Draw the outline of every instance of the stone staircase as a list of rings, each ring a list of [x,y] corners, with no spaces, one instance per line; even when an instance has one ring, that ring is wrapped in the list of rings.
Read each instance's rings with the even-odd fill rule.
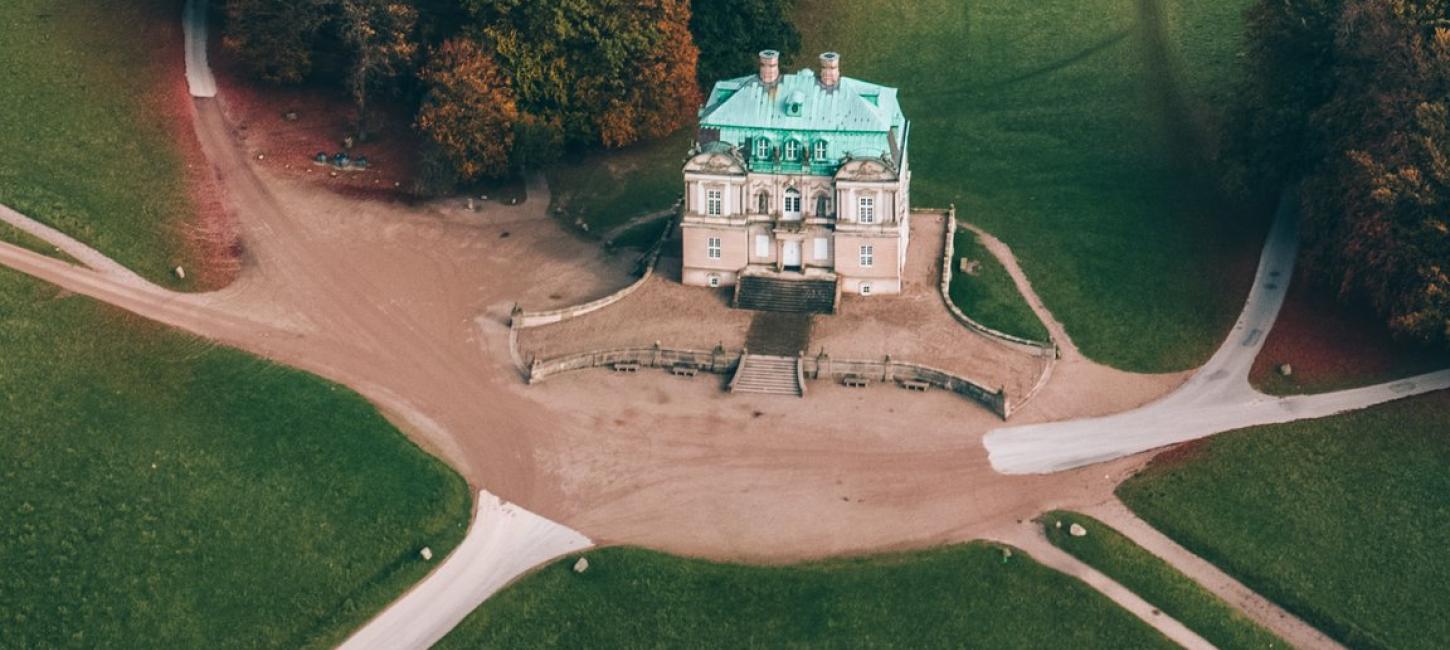
[[[798,371],[799,358],[792,357],[746,354],[742,358],[730,385],[731,392],[768,394],[802,397],[804,392]]]
[[[826,279],[783,279],[774,277],[745,275],[739,279],[735,296],[736,308],[778,312],[831,314],[835,311],[836,291],[836,281]]]

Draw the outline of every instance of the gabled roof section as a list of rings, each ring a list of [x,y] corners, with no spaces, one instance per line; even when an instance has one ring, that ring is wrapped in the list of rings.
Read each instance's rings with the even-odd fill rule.
[[[896,89],[846,77],[833,89],[824,88],[810,69],[804,69],[795,73],[783,75],[772,88],[765,87],[755,75],[717,82],[700,114],[700,126],[708,127],[760,128],[809,131],[888,132],[894,127],[902,131],[906,121],[898,103]],[[800,100],[800,115],[789,115],[787,105],[794,100]]]

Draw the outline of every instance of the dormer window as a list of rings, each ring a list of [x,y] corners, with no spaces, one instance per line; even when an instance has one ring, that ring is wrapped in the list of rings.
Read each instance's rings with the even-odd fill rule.
[[[823,140],[817,140],[813,145],[812,160],[818,162],[826,160],[827,156],[827,143]]]
[[[800,143],[794,140],[789,140],[784,145],[784,159],[791,162],[795,162],[799,160],[800,152]]]
[[[802,112],[803,103],[805,98],[803,93],[797,91],[792,93],[787,99],[785,105],[785,111],[788,116],[799,117]]]
[[[754,150],[754,158],[763,160],[769,158],[770,154],[770,142],[765,138],[757,138],[755,142]]]

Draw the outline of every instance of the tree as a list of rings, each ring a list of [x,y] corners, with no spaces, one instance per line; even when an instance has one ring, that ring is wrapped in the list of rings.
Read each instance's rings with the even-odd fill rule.
[[[1251,14],[1250,87],[1239,113],[1244,130],[1228,148],[1244,178],[1276,183],[1299,180],[1304,262],[1310,277],[1337,290],[1343,299],[1372,307],[1394,332],[1423,341],[1450,346],[1450,140],[1446,106],[1450,106],[1450,3],[1443,0],[1262,0]]]
[[[357,108],[357,130],[359,140],[366,140],[368,133],[368,101],[379,88],[388,84],[404,73],[412,72],[418,50],[413,32],[417,22],[417,12],[411,5],[383,0],[341,0],[340,32],[352,56],[347,77],[347,85]]]
[[[228,0],[226,6],[227,23],[223,46],[235,54],[251,74],[266,81],[277,83],[297,83],[311,73],[318,32],[329,19],[333,8],[333,0]]]
[[[558,129],[555,137],[567,146],[595,145],[622,146],[644,137],[652,137],[673,131],[690,120],[700,97],[694,81],[698,53],[688,34],[689,11],[685,0],[533,0],[471,0],[468,4],[483,39],[493,47],[503,68],[509,70],[521,112],[536,116],[545,127]]]
[[[795,8],[795,0],[696,0],[692,5],[690,29],[699,48],[698,84],[707,89],[717,80],[749,74],[755,69],[757,52],[771,48],[778,51],[787,63],[799,53],[800,36],[791,19]]]
[[[461,180],[503,176],[510,170],[512,153],[520,117],[509,78],[500,68],[493,54],[468,38],[457,38],[445,42],[434,54],[422,77],[427,91],[417,118],[417,126],[446,157]]]

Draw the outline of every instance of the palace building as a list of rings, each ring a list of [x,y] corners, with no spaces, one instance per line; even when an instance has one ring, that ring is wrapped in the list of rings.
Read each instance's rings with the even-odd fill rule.
[[[840,75],[840,56],[830,51],[819,56],[820,72],[805,69],[781,75],[777,51],[760,52],[758,74],[717,82],[700,112],[696,141],[684,169],[685,194],[682,219],[682,282],[693,286],[732,286],[754,277],[833,285],[834,291],[864,295],[900,293],[909,233],[908,123],[897,101],[897,90]]]

